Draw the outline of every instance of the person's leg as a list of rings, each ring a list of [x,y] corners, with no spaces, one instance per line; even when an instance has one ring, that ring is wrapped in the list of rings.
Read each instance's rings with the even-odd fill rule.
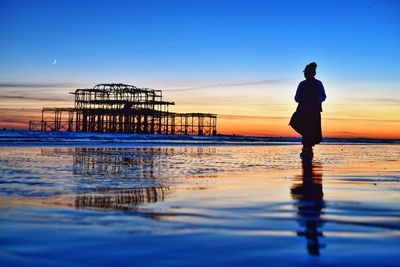
[[[304,132],[302,136],[302,145],[303,143],[302,151],[305,152],[312,152],[312,145],[313,147],[312,138],[312,129],[309,127],[307,127]]]
[[[313,158],[313,151],[312,146],[304,144],[303,143],[302,152],[300,153],[300,157],[304,159],[310,158],[309,159]]]

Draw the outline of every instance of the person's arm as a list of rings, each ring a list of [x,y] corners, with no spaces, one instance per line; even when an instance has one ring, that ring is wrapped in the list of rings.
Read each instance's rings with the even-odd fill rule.
[[[323,84],[321,84],[323,83],[319,81],[319,98],[320,102],[324,102],[326,98],[326,95]]]
[[[296,91],[295,100],[296,102],[300,102],[302,97],[302,82],[300,82],[298,86]]]

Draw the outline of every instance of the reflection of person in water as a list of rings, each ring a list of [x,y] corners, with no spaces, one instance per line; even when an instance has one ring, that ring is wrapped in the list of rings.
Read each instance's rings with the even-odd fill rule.
[[[302,180],[292,186],[291,192],[293,199],[297,200],[296,206],[298,210],[297,214],[301,225],[306,229],[303,231],[299,231],[296,233],[300,236],[304,236],[307,240],[307,248],[310,255],[320,255],[319,251],[321,247],[318,239],[324,235],[320,232],[318,228],[322,227],[322,221],[320,216],[324,207],[322,183],[322,173],[319,166],[317,164],[313,164],[311,160],[303,160],[302,164],[303,170],[303,175],[299,178]]]
[[[303,146],[301,156],[304,157],[313,157],[313,152],[312,147],[322,141],[321,121],[322,103],[326,98],[324,87],[321,81],[315,79],[317,63],[313,62],[304,67],[304,76],[306,79],[299,84],[295,96],[295,101],[299,103],[296,111],[293,115],[289,124],[299,133],[302,135],[302,142]]]

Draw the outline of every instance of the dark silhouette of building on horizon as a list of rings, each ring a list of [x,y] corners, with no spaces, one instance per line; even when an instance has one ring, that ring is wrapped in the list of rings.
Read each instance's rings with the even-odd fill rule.
[[[73,108],[51,107],[44,107],[42,110],[42,116],[40,121],[29,121],[29,130],[54,131],[95,132],[120,133],[161,134],[209,135],[216,135],[217,115],[208,113],[176,113],[168,111],[170,106],[176,103],[163,100],[162,90],[151,89],[147,88],[139,88],[132,85],[120,84],[99,84],[89,89],[76,89],[75,92],[71,92],[75,97],[75,104]]]

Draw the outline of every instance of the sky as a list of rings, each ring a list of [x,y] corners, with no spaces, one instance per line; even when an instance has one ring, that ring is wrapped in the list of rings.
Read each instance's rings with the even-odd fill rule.
[[[73,106],[73,97],[69,93],[78,88],[90,88],[99,83],[126,83],[141,87],[163,89],[164,100],[173,101],[177,104],[169,109],[175,112],[206,112],[218,114],[218,133],[266,136],[298,136],[287,124],[296,107],[294,96],[298,83],[304,79],[302,72],[306,64],[315,61],[318,65],[316,78],[322,81],[328,98],[323,105],[322,122],[324,137],[337,137],[400,138],[400,1],[339,1],[234,1],[190,1],[157,1],[153,0],[133,1],[39,1],[0,0],[0,128],[27,129],[29,119],[38,119],[42,107]]]

